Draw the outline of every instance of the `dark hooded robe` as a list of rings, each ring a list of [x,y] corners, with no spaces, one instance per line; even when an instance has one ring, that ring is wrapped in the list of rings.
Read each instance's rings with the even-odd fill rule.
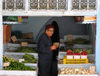
[[[52,61],[52,55],[53,53],[50,48],[52,45],[52,43],[51,38],[50,40],[46,33],[43,33],[40,37],[38,41],[38,76],[50,76],[51,67]]]
[[[53,50],[53,54],[52,63],[51,72],[51,76],[58,76],[58,62],[57,58],[59,53],[59,48],[55,49],[57,50]],[[54,27],[54,32],[51,38],[52,42],[52,43],[59,42],[60,42],[59,32],[59,28],[57,22],[55,21],[53,21],[52,24]]]

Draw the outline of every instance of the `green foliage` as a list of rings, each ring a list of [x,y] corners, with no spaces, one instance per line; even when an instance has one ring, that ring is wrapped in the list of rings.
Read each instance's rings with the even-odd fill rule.
[[[79,38],[76,39],[72,41],[78,44],[89,44],[89,41],[85,39]]]
[[[15,51],[15,52],[19,52],[30,53],[36,53],[36,50],[32,49],[34,48],[28,47],[20,47],[16,50]]]
[[[37,59],[33,56],[35,55],[25,54],[22,58],[26,60],[22,62],[25,63],[36,63],[37,61]]]
[[[16,61],[12,58],[10,58],[3,56],[3,62],[13,62]]]
[[[13,62],[10,63],[10,66],[7,67],[6,70],[36,70],[28,66],[26,66],[22,63],[17,62],[19,61],[15,61]]]
[[[75,49],[74,52],[78,53],[82,52],[82,49]]]
[[[88,54],[92,54],[92,49],[87,49]]]

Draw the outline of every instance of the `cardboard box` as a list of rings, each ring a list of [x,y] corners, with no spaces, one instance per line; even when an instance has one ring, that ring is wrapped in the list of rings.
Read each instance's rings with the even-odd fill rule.
[[[87,59],[87,55],[81,55],[81,59]]]
[[[11,38],[14,43],[18,40],[17,39],[16,36],[12,36]]]
[[[74,59],[80,59],[80,55],[74,55]]]
[[[73,59],[73,55],[67,55],[67,59]]]
[[[72,34],[68,34],[67,37],[67,42],[72,42]]]
[[[3,67],[6,67],[10,65],[10,62],[5,62],[7,63],[3,63]]]
[[[95,74],[95,68],[96,70],[95,66],[91,66],[89,67],[90,73],[91,74]]]
[[[23,34],[22,38],[25,39],[29,39],[33,38],[33,33],[32,32],[30,33],[23,33]]]
[[[21,46],[26,46],[24,47],[28,46],[28,42],[21,42]]]

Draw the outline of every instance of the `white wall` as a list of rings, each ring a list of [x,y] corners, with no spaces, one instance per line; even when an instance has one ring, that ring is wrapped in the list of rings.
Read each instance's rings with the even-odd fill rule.
[[[24,33],[31,32],[33,32],[34,38],[35,39],[39,31],[43,26],[43,24],[44,26],[46,22],[52,18],[53,17],[28,17],[28,19],[23,19],[23,22],[27,22],[29,23],[25,23],[18,25],[12,25],[12,31],[20,30],[21,31]]]
[[[66,17],[29,17],[28,19],[24,19],[24,22],[28,22],[28,24],[25,23],[20,25],[13,25],[12,27],[12,31],[20,30],[24,33],[29,32],[33,32],[34,37],[34,41],[35,39],[37,41],[40,35],[44,32],[45,28],[46,23],[47,24],[51,24],[53,22],[51,21],[56,21],[58,24],[60,34],[60,38],[61,38],[65,37],[63,36],[68,34],[79,35],[87,35],[87,32],[86,25],[77,24],[74,19],[74,17],[68,16]]]
[[[74,17],[72,16],[67,16],[65,17],[54,17],[50,20],[49,20],[47,24],[50,24],[54,21],[56,21],[58,25],[59,29],[60,40],[61,39],[65,38],[64,37],[64,35],[70,34],[77,35],[88,35],[87,29],[87,25],[81,24],[77,24],[75,21]],[[39,33],[36,41],[37,41],[39,37],[43,32],[45,28],[45,25],[43,28]]]

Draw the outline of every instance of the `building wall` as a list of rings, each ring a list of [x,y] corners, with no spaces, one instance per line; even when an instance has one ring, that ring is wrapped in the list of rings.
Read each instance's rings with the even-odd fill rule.
[[[24,33],[29,32],[33,32],[34,38],[34,40],[37,40],[40,35],[44,32],[46,23],[49,24],[53,23],[52,22],[52,21],[56,21],[58,24],[59,29],[60,33],[60,38],[61,38],[65,37],[63,36],[68,34],[79,35],[84,35],[85,34],[86,35],[87,34],[86,30],[87,32],[86,25],[78,24],[75,22],[74,17],[70,17],[69,16],[65,17],[52,17],[54,18],[50,17],[30,17],[27,19],[22,20],[25,22],[29,22],[28,23],[24,23],[20,25],[13,25],[12,27],[12,31],[20,30]]]
[[[93,53],[95,53],[95,45],[94,47],[95,41],[95,36],[94,27],[92,23],[91,25],[87,25],[89,26],[88,30],[90,37],[90,41],[91,43],[90,44],[92,45]]]
[[[12,31],[14,31],[19,30],[23,32],[21,33],[33,32],[34,38],[35,39],[39,31],[47,21],[51,19],[53,17],[28,17],[28,19],[23,19],[23,23],[24,21],[25,23],[18,25],[12,25]]]
[[[74,19],[74,17],[70,17],[68,16],[66,17],[55,17],[50,20],[50,22],[49,20],[47,24],[49,24],[53,22],[54,21],[56,21],[58,24],[60,36],[60,39],[63,39],[65,37],[63,36],[68,34],[79,35],[88,35],[87,29],[88,30],[86,25],[81,24],[77,24]],[[44,32],[45,26],[40,30],[40,31],[37,38],[37,40],[39,36]]]

